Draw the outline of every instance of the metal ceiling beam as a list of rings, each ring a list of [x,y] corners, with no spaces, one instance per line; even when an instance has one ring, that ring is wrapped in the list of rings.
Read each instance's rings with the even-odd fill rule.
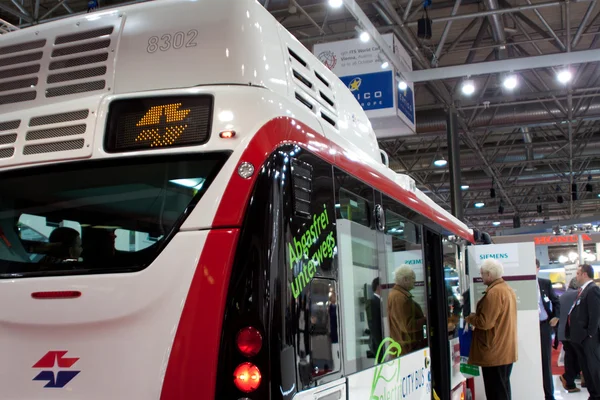
[[[17,10],[16,10],[4,3],[0,2],[0,10],[2,10],[12,15],[32,23],[33,19],[30,16],[23,13]]]
[[[563,43],[546,20],[539,11],[538,9],[534,9],[533,11],[540,20],[548,32],[554,39],[559,46],[560,46],[563,51],[567,50],[566,49],[565,45]],[[526,0],[528,4],[532,5],[531,0]]]
[[[433,56],[432,65],[437,66],[443,47],[447,39],[448,34],[452,25],[452,21],[448,21],[445,26],[440,39],[436,50]],[[461,0],[456,0],[455,5],[452,10],[451,15],[455,16],[461,4]],[[495,1],[491,0],[489,1]]]
[[[581,22],[580,23],[579,27],[571,44],[572,48],[575,48],[577,45],[585,28],[586,28],[587,22],[590,16],[596,5],[596,0],[593,0],[589,5],[587,10]]]
[[[485,75],[493,73],[510,72],[531,69],[552,67],[570,64],[579,64],[600,61],[600,49],[593,49],[568,53],[552,54],[504,60],[470,64],[415,71],[407,73],[407,78],[411,82],[421,82],[468,76]]]
[[[432,23],[437,23],[482,17],[486,17],[496,15],[514,13],[542,8],[553,7],[561,5],[563,1],[554,1],[550,2],[526,5],[522,5],[509,8],[502,8],[495,10],[484,11],[473,13],[445,17],[441,17],[432,19]],[[417,26],[418,22],[416,21],[405,24],[409,26]]]

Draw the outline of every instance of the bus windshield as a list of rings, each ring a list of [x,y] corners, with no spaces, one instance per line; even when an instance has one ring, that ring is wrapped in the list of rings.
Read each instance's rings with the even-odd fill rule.
[[[8,171],[0,174],[0,278],[134,271],[146,267],[157,255],[204,193],[228,157],[227,153],[205,153],[203,154],[121,158],[110,160],[78,162]]]

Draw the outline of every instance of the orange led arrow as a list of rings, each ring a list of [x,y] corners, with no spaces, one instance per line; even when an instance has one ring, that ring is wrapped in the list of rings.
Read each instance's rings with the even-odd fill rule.
[[[141,119],[136,124],[137,127],[145,127],[156,126],[155,128],[143,129],[141,133],[136,137],[135,141],[151,141],[150,147],[161,146],[167,146],[173,144],[186,129],[188,125],[175,125],[166,127],[163,134],[160,128],[161,118],[164,114],[167,123],[181,122],[187,117],[191,110],[190,109],[178,110],[183,105],[179,103],[170,104],[151,107]]]

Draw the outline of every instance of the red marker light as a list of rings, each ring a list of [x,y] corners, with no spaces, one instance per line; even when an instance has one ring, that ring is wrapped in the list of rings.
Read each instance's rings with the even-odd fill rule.
[[[77,298],[81,297],[81,292],[77,291],[48,291],[44,292],[34,292],[31,294],[32,298],[37,299],[68,299]]]
[[[219,136],[222,138],[227,139],[233,138],[235,135],[236,134],[235,131],[229,130],[231,131],[224,131],[220,132]]]
[[[248,357],[252,357],[258,354],[262,347],[262,337],[260,333],[256,328],[250,326],[244,328],[239,331],[236,338],[236,342],[238,349],[244,356]]]
[[[241,364],[235,369],[234,374],[234,383],[239,390],[246,393],[249,393],[257,389],[259,386],[262,378],[259,369],[254,364],[247,362]]]

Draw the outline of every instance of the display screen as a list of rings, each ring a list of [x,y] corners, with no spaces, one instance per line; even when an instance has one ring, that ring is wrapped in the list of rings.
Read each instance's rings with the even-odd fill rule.
[[[105,145],[106,152],[123,152],[128,151],[157,149],[182,146],[199,145],[207,142],[210,136],[213,97],[209,96],[179,96],[171,97],[140,98],[114,101],[109,107],[108,124]]]

